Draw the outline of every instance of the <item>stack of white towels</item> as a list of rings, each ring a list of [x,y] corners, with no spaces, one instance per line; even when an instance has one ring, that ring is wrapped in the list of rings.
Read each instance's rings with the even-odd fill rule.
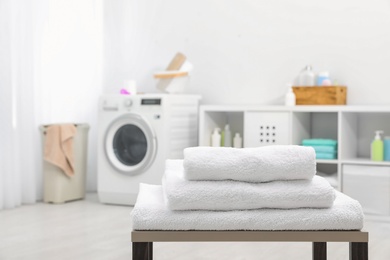
[[[133,213],[133,229],[138,230],[360,230],[363,226],[363,213],[359,203],[345,195],[334,190],[324,178],[315,175],[316,171],[315,151],[311,147],[293,146],[269,146],[265,147],[237,149],[221,147],[192,147],[184,150],[184,160],[167,160],[162,182],[162,186],[141,184],[140,191]]]

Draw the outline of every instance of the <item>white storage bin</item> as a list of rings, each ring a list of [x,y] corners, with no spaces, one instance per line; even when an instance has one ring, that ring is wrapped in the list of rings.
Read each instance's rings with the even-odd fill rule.
[[[245,113],[244,120],[244,147],[254,147],[272,145],[289,145],[289,134],[290,130],[289,123],[289,112],[263,112],[249,111]]]
[[[390,216],[390,166],[380,166],[360,165],[346,164],[343,165],[342,174],[343,192],[361,203],[364,213],[375,215]]]
[[[70,177],[66,175],[60,168],[44,160],[43,161],[43,174],[44,202],[58,203],[62,203],[73,200],[82,199],[85,197],[87,154],[88,134],[89,128],[89,124],[77,124],[76,127],[77,131],[73,141],[74,157],[74,176]],[[42,141],[42,146],[44,148],[46,129],[49,125],[40,126]]]
[[[172,93],[183,93],[188,85],[189,85],[189,77],[188,72],[182,71],[165,71],[163,72],[157,73],[153,76],[157,79],[157,88],[165,92]]]

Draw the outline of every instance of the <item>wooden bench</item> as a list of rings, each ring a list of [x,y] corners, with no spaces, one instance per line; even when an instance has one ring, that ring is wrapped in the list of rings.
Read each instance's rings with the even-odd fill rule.
[[[153,242],[312,242],[312,260],[323,260],[327,259],[327,242],[349,242],[349,260],[368,260],[368,232],[358,231],[132,231],[131,235],[133,247],[132,252],[133,256],[133,260],[153,260]]]

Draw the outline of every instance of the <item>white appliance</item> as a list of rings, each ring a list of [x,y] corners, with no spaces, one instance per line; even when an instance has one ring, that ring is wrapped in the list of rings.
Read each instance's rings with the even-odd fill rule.
[[[183,148],[197,146],[198,116],[198,108],[200,96],[192,95],[146,94],[133,96],[123,95],[106,95],[101,97],[99,102],[98,159],[98,192],[100,201],[104,203],[134,205],[139,189],[139,183],[161,184],[161,179],[164,171],[166,158],[172,159],[183,158]]]

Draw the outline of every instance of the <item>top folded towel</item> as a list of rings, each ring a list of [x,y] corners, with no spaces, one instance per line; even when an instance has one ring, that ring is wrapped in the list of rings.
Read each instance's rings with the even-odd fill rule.
[[[314,145],[331,146],[337,146],[337,141],[332,139],[305,139],[302,141],[302,145],[309,146]]]
[[[233,180],[251,182],[265,182],[277,180],[285,180],[312,179],[316,172],[316,155],[313,147],[307,147],[291,145],[275,145],[253,148],[240,148],[242,149],[223,147],[193,147],[184,149],[184,177],[189,180]]]

